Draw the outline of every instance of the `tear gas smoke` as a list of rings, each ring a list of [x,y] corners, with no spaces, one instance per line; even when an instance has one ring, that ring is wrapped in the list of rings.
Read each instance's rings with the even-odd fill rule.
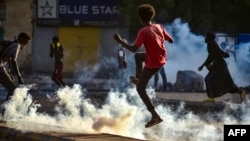
[[[227,105],[224,112],[216,113],[220,120],[215,119],[211,114],[203,115],[196,115],[189,111],[183,112],[185,107],[185,103],[181,103],[175,111],[171,110],[168,105],[158,104],[156,109],[160,114],[164,121],[160,124],[151,128],[145,128],[144,125],[149,120],[150,115],[136,92],[135,88],[129,88],[126,93],[121,93],[114,91],[110,91],[107,96],[104,104],[100,107],[93,104],[89,98],[86,98],[86,95],[79,84],[76,84],[71,87],[67,86],[56,91],[56,95],[53,96],[53,100],[56,101],[56,107],[52,110],[56,113],[52,115],[36,112],[40,105],[40,104],[34,101],[28,92],[29,88],[25,87],[17,88],[11,100],[5,103],[4,106],[6,109],[5,119],[10,127],[14,127],[24,132],[29,131],[44,132],[53,131],[79,133],[107,133],[131,137],[142,139],[162,141],[166,140],[173,141],[184,141],[188,140],[197,141],[203,140],[204,141],[218,141],[223,140],[223,124],[249,124],[250,122],[249,116],[250,112],[249,107],[249,101],[247,98],[247,103],[240,105],[229,103]],[[241,116],[240,121],[232,115],[228,114],[227,110],[236,110],[240,108],[245,111]],[[155,98],[154,90],[149,88],[147,90],[151,98]]]
[[[197,115],[189,111],[185,111],[185,103],[182,102],[174,111],[167,105],[159,103],[156,107],[156,111],[158,111],[164,121],[158,125],[151,128],[145,128],[144,125],[151,117],[138,95],[135,88],[128,88],[126,92],[122,93],[111,90],[108,93],[104,104],[100,106],[95,105],[86,95],[84,88],[80,84],[75,84],[71,87],[67,86],[56,91],[54,95],[48,93],[48,98],[56,104],[53,110],[55,114],[40,113],[36,110],[42,105],[34,100],[29,93],[30,87],[21,87],[16,89],[14,94],[10,101],[6,102],[4,106],[6,109],[5,119],[8,125],[22,130],[23,132],[32,130],[40,132],[53,131],[81,133],[107,133],[114,134],[142,139],[161,141],[185,141],[189,140],[196,141],[218,141],[223,140],[223,124],[250,124],[250,110],[248,97],[245,103],[240,105],[231,103],[226,103],[225,111],[218,113],[214,113],[220,120],[214,118],[215,116],[210,113],[203,115]],[[176,78],[176,74],[178,70],[196,70],[206,58],[207,54],[203,36],[195,35],[190,32],[188,24],[183,23],[178,18],[172,25],[166,26],[167,30],[175,37],[175,44],[167,44],[167,63],[165,69],[168,77],[168,81],[174,83]],[[233,59],[230,58],[227,62],[233,78],[238,84],[243,85],[250,83],[243,80],[245,79],[242,75]],[[240,108],[244,111],[237,119],[226,110],[236,110]],[[147,90],[151,98],[155,98],[155,94],[153,89],[149,88]],[[199,73],[205,76],[208,70],[204,69]]]

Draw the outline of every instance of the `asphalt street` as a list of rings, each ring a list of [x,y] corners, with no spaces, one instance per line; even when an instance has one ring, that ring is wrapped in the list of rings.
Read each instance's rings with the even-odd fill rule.
[[[35,141],[69,141],[73,140],[78,141],[130,141],[142,140],[139,139],[123,136],[112,134],[100,133],[96,134],[63,132],[54,131],[48,132],[40,131],[32,131],[24,132],[17,127],[15,121],[9,121],[1,120],[0,125],[0,141],[28,141],[26,140]],[[224,110],[228,102],[234,103],[239,105],[249,102],[249,93],[246,94],[245,102],[240,103],[239,94],[227,94],[219,98],[217,98],[215,103],[204,103],[203,101],[206,97],[206,92],[156,92],[156,99],[153,99],[154,104],[164,104],[170,107],[174,112],[181,103],[185,103],[185,107],[186,111],[191,111],[196,114],[203,114],[209,112],[219,112]],[[48,99],[48,95],[53,96],[53,93],[58,89],[55,85],[46,83],[44,78],[40,78],[35,80],[30,80],[26,79],[27,84],[33,84],[35,81],[37,86],[36,86],[29,90],[29,92],[32,96],[34,101],[42,105],[37,109],[37,112],[42,113],[46,113],[50,115],[56,114],[54,112],[57,101],[52,101]],[[93,103],[97,103],[101,105],[104,103],[106,97],[109,91],[108,86],[113,86],[115,82],[111,81],[109,85],[105,82],[101,80],[98,80],[99,84],[90,84],[89,89],[82,90],[87,93],[87,97],[91,99]],[[0,87],[0,104],[2,104],[6,95],[6,90],[2,87]],[[243,112],[239,110],[231,112],[237,116]],[[35,126],[44,127],[42,126],[49,127],[54,125],[39,124]],[[34,123],[28,121],[24,124],[32,126]],[[94,87],[103,87],[96,90]],[[65,81],[71,82],[69,79]],[[53,127],[56,128],[63,128],[61,127]]]

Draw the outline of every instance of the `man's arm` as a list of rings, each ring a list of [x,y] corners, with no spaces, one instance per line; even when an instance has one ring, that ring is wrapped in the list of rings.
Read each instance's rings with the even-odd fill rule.
[[[132,46],[127,43],[123,40],[121,38],[119,34],[117,33],[116,33],[113,35],[115,40],[124,47],[130,51],[134,53],[135,52],[137,52],[135,51],[139,48],[138,47],[134,46]]]
[[[53,48],[51,43],[50,48],[50,56],[52,59],[53,55]]]
[[[61,58],[65,57],[64,56],[63,50],[63,46],[61,44],[60,48]]]
[[[23,82],[19,69],[16,58],[11,58],[11,63],[18,78],[18,79],[19,84],[24,84],[24,80]]]

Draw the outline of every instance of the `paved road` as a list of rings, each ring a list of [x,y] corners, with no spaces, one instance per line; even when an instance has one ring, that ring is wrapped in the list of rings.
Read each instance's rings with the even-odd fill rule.
[[[104,134],[92,134],[76,133],[58,132],[31,132],[33,131],[25,132],[21,132],[23,131],[16,129],[13,125],[13,128],[11,125],[7,125],[4,121],[0,121],[0,141],[143,141],[141,140],[127,137],[116,135],[108,134],[102,133]],[[49,126],[51,125],[46,125]]]
[[[16,123],[12,121],[8,121],[0,120],[0,141],[55,141],[141,141],[143,140],[139,139],[128,137],[118,135],[102,133],[92,134],[91,132],[90,134],[84,133],[72,133],[63,131],[63,132],[54,131],[52,132],[36,131],[32,131],[24,132],[21,130],[17,128]],[[46,113],[50,115],[54,115],[54,110],[56,103],[56,101],[52,101],[48,99],[47,94],[52,94],[55,90],[51,89],[48,85],[47,87],[43,87],[42,89],[30,89],[29,92],[31,95],[34,101],[42,105],[37,109],[37,112],[42,113]],[[97,91],[89,90],[88,93],[89,97],[95,100],[98,100],[98,102],[103,101],[105,96],[107,95],[107,91]],[[1,87],[0,88],[0,103],[1,105],[4,101],[6,95],[6,91]],[[42,124],[38,126],[36,122],[36,126],[48,128],[58,128],[51,125]],[[32,126],[35,124],[28,121],[24,124]]]
[[[33,141],[62,141],[60,140],[67,141],[73,140],[78,141],[133,141],[137,141],[141,139],[136,139],[132,138],[109,134],[92,134],[80,133],[58,132],[24,132],[14,127],[15,124],[11,124],[12,122],[7,123],[1,120],[0,125],[0,138],[4,141],[17,141],[15,140],[24,141],[30,140]],[[157,93],[157,97],[162,101],[159,102],[167,103],[172,105],[176,105],[180,102],[185,102],[187,106],[190,110],[197,111],[197,113],[202,112],[209,110],[223,110],[224,107],[223,102],[225,100],[232,100],[236,103],[239,99],[237,94],[229,94],[217,99],[215,103],[211,104],[212,103],[203,103],[202,100],[207,97],[205,93]],[[53,106],[55,106],[53,102],[47,100],[47,98],[43,95],[39,95],[35,94],[37,95],[33,95],[35,100],[39,101],[42,105],[38,111],[42,113],[43,112],[53,113],[54,112],[49,110],[51,110]],[[101,98],[105,97],[106,92],[92,92],[92,97],[97,97]],[[39,125],[42,126],[52,126],[50,125]],[[1,99],[0,103],[4,102]],[[27,124],[30,124],[27,120]]]
[[[142,139],[138,139],[116,135],[108,134],[102,133],[104,134],[91,134],[81,133],[59,132],[42,132],[34,131],[24,132],[20,130],[15,126],[15,122],[11,121],[7,123],[1,120],[0,125],[0,141],[17,141],[15,140],[24,141],[63,141],[69,141],[73,140],[78,141],[137,141]],[[231,101],[239,104],[239,94],[227,94],[217,99],[215,103],[207,103],[201,102],[206,98],[206,94],[204,92],[198,93],[192,93],[170,92],[166,93],[162,92],[158,92],[156,95],[158,99],[153,100],[157,105],[157,102],[163,104],[167,104],[174,109],[176,105],[178,105],[182,102],[184,102],[186,106],[185,108],[194,112],[195,113],[203,113],[209,111],[223,111],[225,107],[224,101]],[[43,89],[32,89],[29,91],[33,97],[34,101],[42,105],[37,109],[37,112],[43,113],[45,112],[53,115],[53,110],[55,106],[55,102],[48,100],[46,94],[55,92],[50,86],[46,85]],[[107,95],[107,91],[95,91],[94,88],[98,86],[94,86],[87,90],[89,99],[101,103],[102,103]],[[2,104],[5,95],[3,94],[5,93],[4,89],[0,88],[0,104]],[[249,93],[245,99],[248,100]],[[39,126],[50,126],[45,124]],[[27,121],[27,125],[32,124]]]

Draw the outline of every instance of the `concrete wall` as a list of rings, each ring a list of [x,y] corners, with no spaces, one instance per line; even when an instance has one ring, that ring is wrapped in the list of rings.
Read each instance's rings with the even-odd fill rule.
[[[13,39],[13,35],[17,35],[19,32],[24,31],[31,35],[32,39],[27,48],[26,48],[20,52],[18,60],[20,66],[22,70],[26,70],[38,72],[51,72],[53,68],[53,64],[54,60],[49,57],[49,45],[51,42],[52,37],[56,35],[63,39],[60,41],[65,45],[66,53],[72,51],[76,48],[84,47],[84,52],[81,53],[82,50],[77,51],[67,59],[67,55],[64,59],[65,65],[65,71],[70,73],[74,73],[78,69],[87,67],[91,69],[97,64],[99,64],[108,60],[110,64],[107,66],[107,69],[116,67],[116,54],[119,47],[117,43],[113,39],[113,33],[118,32],[124,37],[128,39],[128,28],[108,27],[93,27],[93,31],[90,27],[61,27],[57,26],[45,27],[40,27],[36,26],[34,18],[35,16],[35,7],[34,0],[6,0],[6,20],[4,24],[4,39]],[[65,31],[66,28],[71,28],[76,31]],[[77,29],[85,31],[83,33],[79,32]],[[94,34],[91,32],[96,32],[98,29],[98,34]],[[85,37],[81,41],[79,36]],[[89,60],[87,63],[83,62]],[[67,35],[68,32],[71,35]],[[97,38],[95,40],[92,38]],[[78,58],[75,56],[80,56]],[[72,33],[76,32],[76,34]],[[78,37],[78,41],[76,40]]]
[[[4,29],[4,39],[12,40],[13,39],[13,35],[17,35],[20,32],[24,31],[30,34],[30,36],[32,36],[33,24],[32,26],[33,10],[33,1],[35,0],[6,0],[6,20],[3,27]],[[21,67],[30,67],[31,55],[31,49],[32,43],[33,42],[29,43],[27,48],[26,48],[20,52],[18,60]]]
[[[64,46],[64,56],[63,60],[64,62],[65,72],[69,72],[72,73],[81,71],[85,68],[89,68],[93,67],[97,64],[108,59],[116,60],[117,51],[119,47],[117,43],[113,39],[113,34],[116,32],[121,32],[121,34],[127,38],[128,34],[126,28],[119,29],[117,28],[111,28],[104,27],[106,28],[94,27],[39,27],[35,26],[34,30],[34,34],[32,48],[32,65],[33,71],[42,72],[51,72],[53,68],[54,60],[49,57],[49,46],[52,41],[52,36],[59,36],[61,44]],[[115,60],[114,62],[113,66],[117,65]]]
[[[56,35],[58,35],[58,29],[54,27],[39,27],[41,28],[35,27],[34,30],[33,42],[32,47],[32,71],[47,72],[51,72],[53,68],[53,64],[54,60],[50,58],[49,53],[49,46],[52,41],[52,37]]]

